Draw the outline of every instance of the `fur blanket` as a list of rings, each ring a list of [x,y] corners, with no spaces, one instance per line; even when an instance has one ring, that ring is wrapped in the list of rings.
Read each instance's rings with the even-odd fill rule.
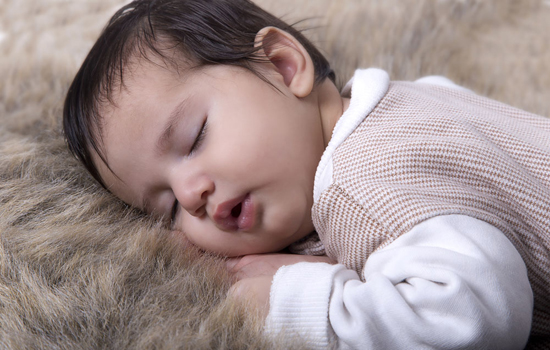
[[[262,337],[260,324],[245,305],[237,305],[225,297],[230,281],[217,258],[168,245],[163,228],[139,212],[127,207],[96,184],[67,151],[60,130],[60,118],[64,94],[77,68],[108,18],[124,2],[119,0],[0,0],[0,228],[0,349],[190,349],[307,348],[307,344],[295,339],[282,339],[274,343]],[[290,22],[297,22],[329,58],[337,72],[339,84],[345,83],[356,67],[376,66],[388,70],[393,79],[412,79],[431,74],[442,74],[479,93],[542,115],[550,116],[550,5],[548,1],[535,0],[256,0],[259,4]]]

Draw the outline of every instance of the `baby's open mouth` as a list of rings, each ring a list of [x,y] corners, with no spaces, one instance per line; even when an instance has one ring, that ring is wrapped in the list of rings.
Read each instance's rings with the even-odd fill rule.
[[[242,208],[242,202],[238,204],[231,210],[231,216],[235,218],[238,218],[240,216]]]
[[[218,206],[212,218],[219,228],[226,231],[244,231],[249,230],[254,226],[256,218],[256,209],[250,195],[247,194],[222,203]]]

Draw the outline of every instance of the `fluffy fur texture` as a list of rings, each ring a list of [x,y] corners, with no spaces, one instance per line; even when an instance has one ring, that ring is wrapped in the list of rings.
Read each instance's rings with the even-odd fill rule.
[[[124,2],[116,0],[0,0],[0,87],[0,348],[75,349],[195,349],[306,348],[301,340],[287,339],[275,344],[261,337],[261,326],[246,305],[237,305],[224,297],[231,282],[218,259],[168,244],[163,228],[140,213],[125,206],[94,182],[68,152],[60,132],[60,112],[65,92],[79,64],[108,18]],[[378,66],[389,71],[393,79],[413,79],[430,74],[442,74],[477,92],[539,114],[550,116],[550,4],[539,0],[258,0],[259,4],[290,22],[311,18],[298,24],[323,50],[336,69],[341,85],[357,66]]]

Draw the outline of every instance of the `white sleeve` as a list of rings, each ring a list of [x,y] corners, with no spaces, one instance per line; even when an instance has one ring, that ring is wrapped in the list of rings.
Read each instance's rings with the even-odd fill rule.
[[[385,248],[372,254],[366,262],[363,272],[365,282],[361,281],[356,273],[342,266],[319,263],[301,263],[280,268],[274,278],[271,290],[269,315],[266,320],[266,330],[271,333],[288,332],[303,336],[313,348],[326,348],[332,343],[343,349],[523,349],[529,336],[532,315],[533,299],[525,265],[518,252],[500,230],[482,221],[466,216],[451,215],[432,218],[420,224]]]

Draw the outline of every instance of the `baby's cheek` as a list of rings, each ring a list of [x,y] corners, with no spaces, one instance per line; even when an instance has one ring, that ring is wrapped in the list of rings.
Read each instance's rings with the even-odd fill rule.
[[[186,225],[182,225],[181,229],[172,231],[171,233],[176,239],[189,246],[192,246],[204,252],[216,254],[227,255],[225,249],[231,248],[234,244],[225,237],[224,237],[223,232],[221,232],[207,224],[203,224],[200,219],[193,217],[186,218],[185,219]]]

